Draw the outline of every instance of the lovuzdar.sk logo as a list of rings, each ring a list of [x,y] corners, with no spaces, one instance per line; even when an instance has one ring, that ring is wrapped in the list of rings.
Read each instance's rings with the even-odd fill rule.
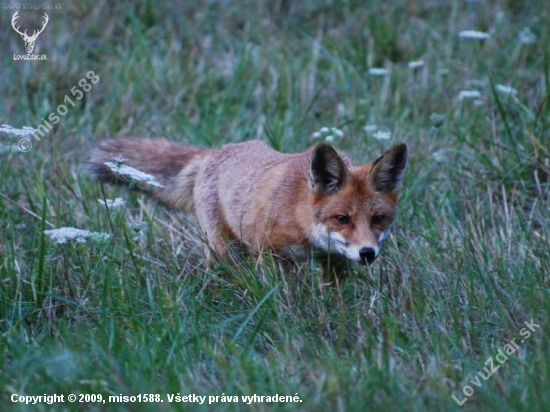
[[[32,54],[34,49],[35,43],[38,37],[43,31],[48,23],[49,19],[48,15],[44,12],[44,20],[40,29],[34,29],[32,35],[28,35],[26,30],[22,32],[19,25],[16,28],[16,21],[18,17],[18,11],[16,11],[11,21],[13,29],[21,36],[25,43],[25,48],[28,55],[18,55],[14,54],[14,60],[47,60],[46,54],[40,55],[36,55]]]

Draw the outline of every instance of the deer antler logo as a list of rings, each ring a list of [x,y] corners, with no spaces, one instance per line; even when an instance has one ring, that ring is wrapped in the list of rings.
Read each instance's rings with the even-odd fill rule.
[[[31,54],[34,48],[35,42],[40,33],[44,30],[49,20],[48,14],[44,13],[45,20],[41,29],[39,30],[34,30],[32,36],[28,36],[25,29],[24,33],[19,30],[20,25],[16,28],[15,24],[18,17],[18,12],[17,10],[12,19],[12,26],[15,31],[20,34],[22,38],[25,42],[25,46],[27,54]]]

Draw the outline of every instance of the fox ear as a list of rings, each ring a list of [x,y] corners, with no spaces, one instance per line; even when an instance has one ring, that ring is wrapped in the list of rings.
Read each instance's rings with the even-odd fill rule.
[[[407,162],[407,148],[406,144],[402,143],[392,147],[373,163],[373,166],[368,176],[369,181],[374,190],[381,193],[387,193],[400,189]]]
[[[313,191],[324,194],[331,194],[339,190],[345,183],[348,178],[349,172],[344,162],[333,147],[325,143],[321,143],[314,148],[310,171],[310,184]]]

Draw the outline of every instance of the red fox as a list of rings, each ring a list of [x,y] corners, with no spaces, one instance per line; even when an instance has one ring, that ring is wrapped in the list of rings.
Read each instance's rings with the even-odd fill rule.
[[[218,149],[202,149],[173,142],[163,138],[151,139],[122,138],[101,141],[91,150],[87,169],[102,182],[125,184],[130,183],[110,167],[114,160],[154,176],[161,185],[147,187],[144,192],[170,208],[191,211],[196,215],[207,242],[205,250],[207,260],[211,260],[214,254],[221,257],[227,255],[227,242],[236,241],[256,251],[272,251],[284,257],[307,255],[316,249],[323,260],[329,258],[337,261],[342,257],[361,264],[371,264],[379,253],[380,244],[387,235],[396,213],[396,204],[407,161],[407,146],[402,143],[392,147],[373,163],[353,168],[350,159],[325,142],[299,154],[283,154],[256,140],[226,145]]]

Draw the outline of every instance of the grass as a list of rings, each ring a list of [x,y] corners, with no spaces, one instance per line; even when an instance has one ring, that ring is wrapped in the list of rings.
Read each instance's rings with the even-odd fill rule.
[[[304,411],[431,410],[547,411],[550,406],[550,298],[550,144],[550,62],[549,11],[544,2],[405,2],[307,1],[295,3],[280,1],[130,3],[81,2],[50,13],[50,21],[34,46],[49,59],[41,62],[14,61],[11,55],[24,53],[22,40],[8,27],[13,11],[1,10],[6,34],[0,40],[4,56],[0,86],[0,124],[38,127],[90,70],[101,77],[52,129],[26,153],[3,150],[0,171],[0,395],[3,410],[189,410],[195,404],[168,402],[167,394],[221,396],[205,410],[300,410]],[[316,267],[304,265],[290,271],[280,270],[268,255],[244,260],[238,267],[223,261],[205,270],[192,218],[163,209],[139,195],[97,184],[81,171],[86,147],[105,136],[163,136],[205,147],[260,137],[284,152],[300,151],[314,143],[310,135],[324,126],[341,128],[346,135],[334,144],[351,153],[357,163],[373,160],[395,142],[406,141],[411,151],[398,218],[379,258],[368,270],[359,268],[341,291],[324,285]],[[27,406],[10,401],[12,395],[56,394],[161,395],[165,403],[83,403]],[[539,326],[480,388],[470,382],[484,366],[532,320]],[[43,230],[66,226],[111,234],[107,242],[53,244]],[[241,395],[298,395],[302,403],[254,403],[245,407]],[[127,207],[108,211],[98,201],[104,193],[107,198],[123,197]],[[458,38],[461,29],[490,32],[488,41]],[[517,35],[527,27],[536,37],[534,44],[521,44]],[[461,90],[479,90],[479,99],[457,99]],[[451,398],[463,399],[466,384],[475,391],[461,407]],[[367,74],[372,66],[389,70],[385,77]],[[375,130],[391,131],[391,140],[376,140]],[[498,84],[514,87],[516,95],[501,93]],[[4,148],[20,139],[2,135]],[[223,396],[238,396],[240,403],[221,402]],[[425,65],[410,70],[408,62],[421,60]]]

